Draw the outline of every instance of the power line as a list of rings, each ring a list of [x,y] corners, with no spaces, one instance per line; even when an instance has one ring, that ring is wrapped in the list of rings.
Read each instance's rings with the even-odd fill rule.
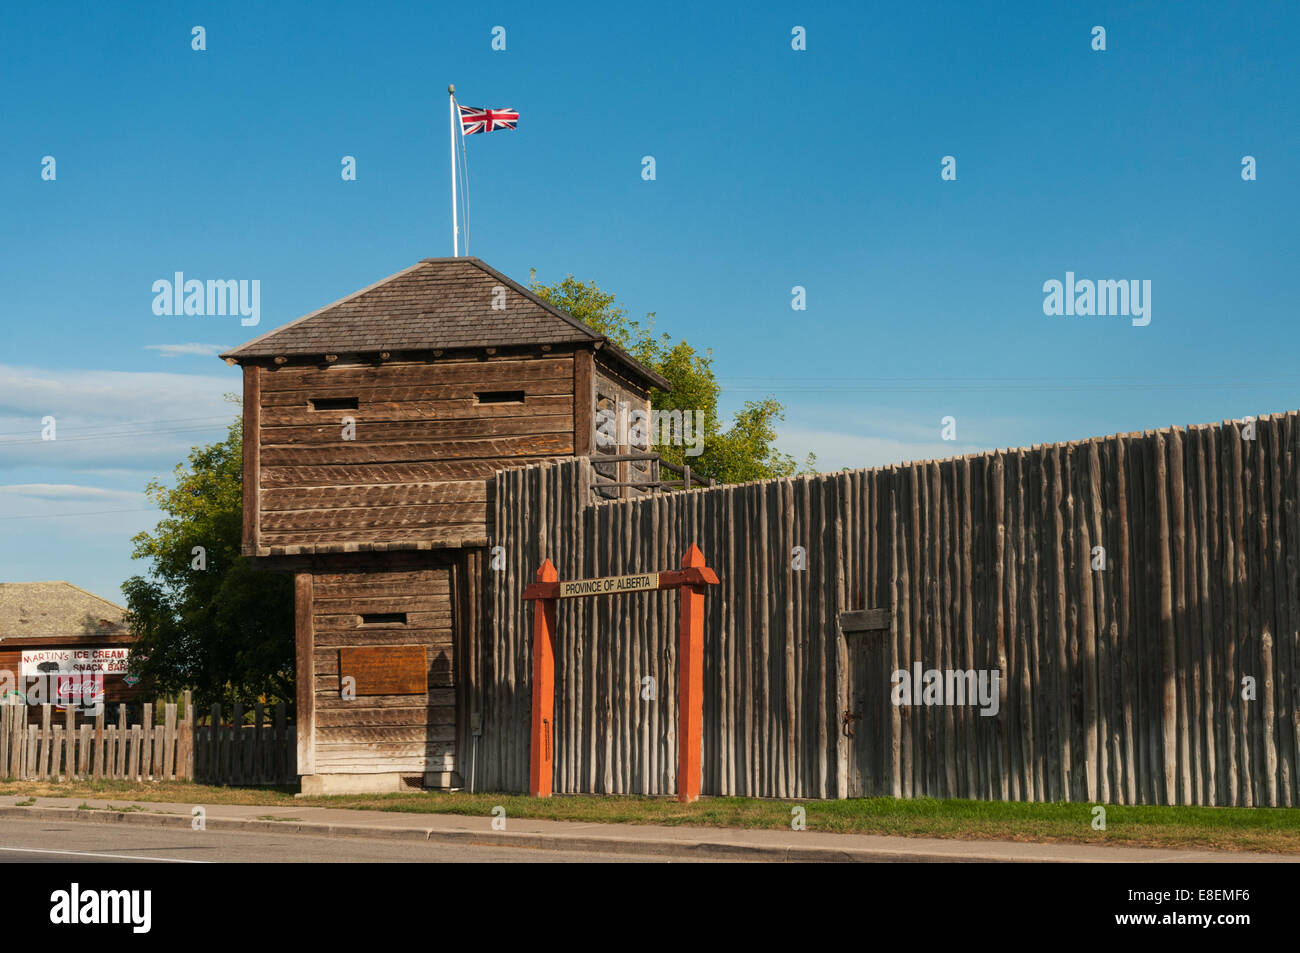
[[[136,425],[147,425],[181,423],[195,421],[228,421],[232,418],[228,416],[217,417],[203,416],[204,417],[171,418],[152,420],[144,420],[126,421],[119,424],[112,424],[111,427],[130,427]],[[28,435],[31,431],[0,432],[0,437],[9,436],[21,436]]]
[[[148,512],[159,512],[153,509],[125,509],[121,510],[90,511],[49,514],[43,514],[12,516],[2,516],[0,520],[13,520],[55,518],[71,518],[112,514]]]
[[[153,430],[123,430],[92,434],[57,437],[53,440],[43,440],[38,434],[23,438],[0,440],[0,446],[10,446],[35,442],[56,443],[78,442],[111,439],[207,432],[217,429],[215,425]]]
[[[1141,378],[963,378],[941,377],[843,378],[728,377],[719,381],[724,391],[837,392],[923,393],[940,392],[1096,392],[1127,391],[1240,389],[1283,388],[1300,386],[1300,379],[1213,379],[1153,380]]]

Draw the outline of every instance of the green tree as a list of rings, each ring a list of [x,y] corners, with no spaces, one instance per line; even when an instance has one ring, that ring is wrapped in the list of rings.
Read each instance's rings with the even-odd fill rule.
[[[241,556],[242,426],[236,419],[223,441],[191,449],[187,463],[177,464],[172,487],[150,480],[145,492],[166,515],[153,530],[133,536],[133,557],[151,561],[147,578],[136,575],[123,584],[132,631],[137,638],[132,667],[147,692],[194,689],[196,706],[204,707],[215,701],[294,701],[293,593],[291,580],[285,575],[254,570],[249,559]]]
[[[720,389],[712,367],[712,348],[701,353],[683,340],[674,341],[670,333],[654,334],[655,312],[648,313],[644,323],[630,318],[613,293],[603,291],[593,282],[580,281],[572,275],[548,285],[538,281],[535,270],[530,273],[530,291],[604,335],[673,384],[669,393],[653,387],[650,402],[654,410],[692,410],[704,413],[703,453],[689,458],[684,446],[660,446],[655,449],[667,460],[679,465],[688,464],[696,471],[728,484],[815,471],[815,456],[809,452],[803,471],[792,457],[774,448],[777,421],[784,419],[784,406],[773,397],[746,401],[725,431],[718,413]]]

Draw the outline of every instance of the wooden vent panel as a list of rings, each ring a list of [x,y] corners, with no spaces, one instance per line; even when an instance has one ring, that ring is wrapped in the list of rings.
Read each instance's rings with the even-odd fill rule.
[[[867,609],[842,611],[839,616],[842,630],[846,635],[861,632],[867,632],[884,630],[888,631],[891,626],[891,613],[889,609]]]
[[[356,680],[355,690],[358,696],[425,694],[428,674],[424,645],[395,645],[339,648],[339,679],[351,676]]]

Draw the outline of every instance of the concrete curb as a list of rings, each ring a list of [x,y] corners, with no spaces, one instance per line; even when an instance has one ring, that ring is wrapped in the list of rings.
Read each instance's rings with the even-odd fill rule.
[[[393,838],[454,845],[527,848],[545,850],[634,854],[650,856],[741,861],[816,862],[934,862],[991,863],[1024,862],[1047,863],[1076,862],[1061,858],[1013,857],[963,853],[847,848],[745,845],[702,839],[660,840],[569,834],[458,831],[408,827],[381,827],[256,819],[210,818],[205,822],[208,830],[285,833],[333,837]],[[106,824],[117,823],[189,829],[193,818],[187,815],[90,809],[4,806],[0,806],[0,818],[56,820]]]

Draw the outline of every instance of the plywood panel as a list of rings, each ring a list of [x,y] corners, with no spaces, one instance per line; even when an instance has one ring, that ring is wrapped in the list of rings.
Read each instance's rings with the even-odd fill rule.
[[[423,694],[426,680],[426,659],[424,645],[378,646],[347,647],[338,649],[340,678],[355,678],[355,691],[358,696],[413,694]]]

